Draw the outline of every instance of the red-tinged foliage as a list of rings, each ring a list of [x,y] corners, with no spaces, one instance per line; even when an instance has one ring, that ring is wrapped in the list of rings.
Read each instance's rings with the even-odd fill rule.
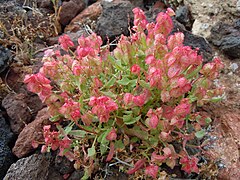
[[[67,51],[69,47],[73,47],[74,45],[74,43],[73,43],[68,35],[64,34],[64,35],[59,37],[59,40],[58,40],[62,48],[63,49]]]
[[[181,165],[182,163],[182,170],[183,170],[188,173],[195,172],[195,173],[199,173],[199,169],[197,165],[197,164],[199,160],[199,159],[193,156],[194,157],[191,157],[187,155],[183,156],[185,157],[181,157],[180,162]]]
[[[127,174],[132,174],[139,170],[140,169],[144,167],[146,160],[145,159],[141,159],[139,160],[135,163],[133,168],[129,169],[127,172]]]
[[[110,144],[110,148],[107,158],[106,157],[106,162],[107,162],[111,161],[114,155],[114,144],[112,141]]]
[[[117,136],[116,130],[114,129],[112,129],[106,137],[107,140],[111,141],[116,140]]]
[[[47,50],[43,58],[43,66],[37,74],[27,75],[24,80],[29,91],[36,93],[47,106],[52,121],[58,123],[57,128],[49,126],[44,126],[43,133],[45,141],[41,152],[60,149],[59,155],[64,156],[75,163],[74,166],[77,170],[81,167],[85,168],[85,176],[90,176],[99,161],[103,159],[102,156],[106,156],[106,162],[114,161],[126,170],[125,165],[130,162],[136,162],[133,168],[128,170],[127,174],[144,173],[140,169],[145,168],[145,176],[158,179],[163,163],[173,169],[176,166],[182,165],[182,169],[188,173],[194,172],[199,173],[197,155],[190,157],[186,147],[197,138],[201,138],[198,132],[204,132],[204,128],[210,121],[208,117],[197,112],[196,106],[215,101],[223,94],[223,88],[212,88],[213,81],[218,75],[223,66],[219,58],[215,58],[212,62],[203,65],[203,59],[198,53],[198,49],[194,50],[190,47],[183,45],[184,35],[180,32],[170,35],[173,25],[171,17],[175,14],[171,9],[167,9],[166,13],[162,12],[157,15],[156,23],[147,21],[143,9],[133,8],[134,18],[134,24],[129,38],[122,34],[113,52],[109,51],[109,46],[102,46],[102,39],[94,33],[87,37],[81,36],[78,40],[77,51],[73,52],[69,49],[74,45],[69,37],[64,35],[59,38],[60,48],[56,50]],[[64,55],[60,53],[60,49],[64,50]],[[38,143],[32,143],[36,148]],[[193,146],[199,149],[199,145]]]
[[[145,174],[150,176],[155,179],[156,178],[157,178],[158,171],[159,167],[156,165],[150,165],[148,166],[147,166],[145,170]]]

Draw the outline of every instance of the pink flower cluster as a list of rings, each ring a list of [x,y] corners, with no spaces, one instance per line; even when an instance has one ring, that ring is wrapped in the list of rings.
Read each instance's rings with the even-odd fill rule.
[[[93,114],[97,115],[100,122],[107,122],[109,119],[111,111],[112,112],[118,109],[118,105],[110,98],[106,96],[96,97],[94,96],[90,98],[89,105],[92,106],[92,110],[91,110]]]
[[[182,170],[183,170],[188,173],[195,172],[195,173],[199,173],[199,169],[197,165],[197,164],[199,160],[198,158],[194,157],[190,157],[187,155],[183,156],[180,160],[180,164],[182,164]]]
[[[38,94],[43,103],[45,100],[49,97],[52,92],[52,90],[51,92],[52,86],[50,84],[51,81],[45,77],[42,73],[38,73],[36,74],[26,75],[24,79],[24,83],[27,83],[27,89],[32,92]]]
[[[140,95],[135,95],[135,96],[130,93],[125,93],[123,100],[125,104],[125,105],[132,106],[132,105],[142,107],[147,101],[150,96],[150,94],[149,90],[145,89]]]
[[[73,154],[69,151],[68,151],[64,153],[64,150],[69,149],[71,145],[72,141],[66,136],[65,135],[63,139],[60,139],[59,136],[60,136],[59,132],[55,131],[51,131],[51,125],[46,125],[48,126],[44,126],[43,130],[44,130],[43,134],[45,143],[45,145],[43,145],[41,151],[42,153],[47,152],[47,151],[50,146],[53,151],[54,151],[58,149],[58,147],[60,151],[58,155],[61,156],[66,156],[69,160],[73,160]]]
[[[78,42],[79,46],[78,46],[76,51],[79,59],[81,59],[87,56],[96,57],[98,55],[102,41],[100,37],[95,34],[90,35],[92,36],[85,37],[81,36],[78,40]]]
[[[218,73],[224,66],[222,62],[221,62],[219,58],[214,58],[212,62],[205,64],[200,72],[201,73],[204,75],[206,76],[204,77],[209,77],[211,79],[215,79],[218,75],[220,73]]]
[[[66,118],[71,120],[76,121],[81,117],[80,109],[80,105],[79,103],[74,101],[71,99],[65,99],[65,102],[62,107],[59,108],[59,113],[61,113]]]

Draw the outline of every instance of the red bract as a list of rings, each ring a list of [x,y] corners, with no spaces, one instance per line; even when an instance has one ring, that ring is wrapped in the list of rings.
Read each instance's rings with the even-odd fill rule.
[[[127,105],[128,105],[133,102],[133,98],[134,96],[130,93],[126,93],[124,96],[123,100],[126,106]]]
[[[107,140],[111,141],[116,140],[117,136],[116,130],[114,129],[112,129],[106,137]]]
[[[189,99],[185,98],[183,99],[182,99],[179,105],[175,107],[174,112],[175,116],[184,117],[186,117],[186,115],[190,114],[191,110],[191,105]]]
[[[206,77],[211,78],[209,79],[214,79],[218,76],[219,72],[224,66],[222,62],[221,62],[219,58],[213,58],[215,59],[211,62],[204,65],[200,72],[201,73]]]
[[[150,94],[148,90],[144,90],[143,93],[137,96],[135,96],[133,97],[133,101],[135,105],[140,107],[144,105],[149,97],[150,97]]]
[[[146,64],[153,65],[155,64],[156,60],[153,55],[148,55],[145,60]]]
[[[66,135],[59,143],[59,150],[60,148],[59,156],[64,156],[65,154],[64,155],[64,150],[69,149],[72,142],[71,138],[70,140]]]
[[[183,46],[184,36],[184,34],[180,32],[177,33],[176,33],[173,35],[169,36],[168,41],[168,47],[171,51],[172,50],[176,47],[179,46]]]
[[[59,113],[61,113],[65,118],[76,121],[77,120],[81,117],[80,110],[80,104],[77,102],[75,102],[71,99],[66,99],[64,104],[63,106],[59,108]]]
[[[43,129],[44,130],[43,135],[44,136],[45,144],[42,148],[42,152],[43,152],[48,149],[47,148],[47,147],[51,147],[52,150],[57,150],[59,146],[60,141],[59,137],[59,133],[55,131],[50,132],[52,131],[50,131],[51,125],[46,125],[48,126],[44,126]]]
[[[52,78],[54,78],[58,71],[58,62],[54,60],[50,61],[44,62],[43,66],[40,70],[40,74],[41,73]]]
[[[161,100],[164,102],[168,102],[169,101],[171,97],[169,92],[165,90],[162,90],[161,93]]]
[[[42,73],[38,73],[36,74],[26,75],[24,79],[24,83],[28,84],[27,85],[28,90],[32,92],[37,93],[42,101],[44,102],[49,95],[50,97],[52,86],[51,88],[50,82]]]
[[[114,144],[112,141],[110,144],[110,150],[106,160],[107,162],[112,160],[114,153]]]
[[[138,31],[142,30],[145,30],[146,26],[148,22],[147,23],[146,17],[144,13],[141,9],[137,8],[135,8],[132,10],[134,14],[134,25],[133,29],[136,30],[140,30]]]
[[[170,16],[174,16],[175,14],[175,13],[171,8],[167,8],[166,14],[168,14]]]
[[[142,160],[139,160],[135,163],[133,168],[128,170],[127,173],[128,174],[132,174],[139,170],[139,169],[143,168],[144,165],[146,161],[145,159],[140,159]]]
[[[73,43],[68,35],[64,34],[64,35],[59,37],[59,40],[58,40],[62,48],[63,49],[67,51],[69,47],[73,47],[74,45],[74,43]]]
[[[183,170],[188,173],[195,172],[195,173],[199,173],[199,169],[197,165],[198,161],[199,161],[198,158],[194,157],[190,157],[187,155],[183,156],[185,157],[181,157],[180,162],[181,165],[182,163],[182,170]]]
[[[156,19],[156,23],[157,22],[154,29],[154,33],[157,34],[161,33],[162,34],[166,37],[167,37],[173,28],[173,23],[171,17],[167,14],[162,12],[160,13],[159,13]]]
[[[96,97],[95,98],[94,96],[90,98],[89,105],[93,107],[92,109],[92,113],[97,115],[99,119],[100,122],[107,122],[110,116],[110,113],[118,109],[118,105],[110,98],[106,96]]]
[[[154,111],[151,109],[150,108],[147,114],[147,116],[150,117],[146,120],[148,121],[146,122],[151,129],[155,129],[158,125],[159,121],[159,117],[160,119],[162,115],[162,108],[158,108],[158,109]]]
[[[93,53],[95,53],[93,49],[89,47],[84,48],[86,47],[82,48],[78,46],[76,52],[77,50],[77,54],[80,59],[88,55],[94,56],[95,54]]]
[[[147,166],[145,170],[145,174],[151,176],[153,178],[157,178],[158,171],[159,167],[156,165],[151,165]]]
[[[136,64],[135,64],[130,68],[132,69],[130,69],[133,74],[139,75],[140,74],[140,70],[141,70],[140,66]]]
[[[151,162],[154,163],[161,163],[167,158],[165,156],[161,155],[156,155],[158,154],[154,151],[151,156]]]
[[[162,89],[162,70],[158,68],[152,67],[151,66],[148,70],[148,75],[147,77],[150,83],[150,86],[153,87],[157,87],[158,89]]]

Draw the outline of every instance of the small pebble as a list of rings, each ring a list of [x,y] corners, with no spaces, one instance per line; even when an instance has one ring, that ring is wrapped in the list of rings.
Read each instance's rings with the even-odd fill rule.
[[[233,72],[235,72],[238,68],[239,67],[237,63],[232,63],[231,62],[230,67]]]

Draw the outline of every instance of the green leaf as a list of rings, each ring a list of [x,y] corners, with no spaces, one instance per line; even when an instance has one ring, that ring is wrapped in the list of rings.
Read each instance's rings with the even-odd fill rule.
[[[106,92],[101,91],[102,94],[115,99],[117,96],[117,95],[110,91]]]
[[[112,56],[108,56],[109,59],[112,64],[116,69],[120,71],[124,71],[124,69],[121,63],[121,61],[117,60],[113,57]]]
[[[72,128],[74,124],[70,125],[69,127],[69,125],[64,129],[66,130],[64,130],[66,135],[68,135],[72,129]]]
[[[130,115],[134,113],[131,111],[124,111],[122,112],[128,115]]]
[[[128,125],[133,124],[139,120],[140,120],[141,116],[142,115],[135,117],[133,117],[131,113],[130,115],[123,115],[123,120],[126,125]]]
[[[137,79],[133,79],[132,81],[131,79],[129,83],[132,88],[136,86],[137,84]]]
[[[81,138],[85,137],[86,133],[85,131],[81,130],[71,130],[73,131],[69,132],[69,136],[70,135],[80,138]]]
[[[109,129],[105,131],[97,138],[97,140],[100,144],[100,149],[101,155],[105,154],[106,150],[107,152],[109,142],[106,138],[106,137],[109,133],[111,130],[112,129]]]
[[[107,89],[114,85],[115,81],[116,83],[116,79],[117,78],[113,77],[103,86],[103,88],[107,88]]]
[[[94,146],[90,148],[88,148],[88,156],[91,157],[95,155],[96,153],[95,146]]]
[[[193,78],[194,76],[198,75],[198,74],[202,67],[202,65],[199,65],[196,69],[189,74],[186,75],[186,78],[189,79]]]
[[[158,144],[158,139],[160,138],[156,137],[150,137],[149,142],[152,147],[156,147]]]
[[[142,87],[149,89],[150,89],[150,84],[143,80],[140,80],[139,83]]]
[[[201,139],[205,136],[206,132],[204,129],[200,129],[202,130],[196,132],[195,135],[197,138]]]
[[[124,149],[125,147],[123,142],[121,141],[123,140],[119,140],[114,143],[114,147],[117,149]]]
[[[87,169],[85,167],[84,172],[84,176],[80,179],[83,180],[88,180],[89,178],[89,174]]]
[[[205,119],[205,122],[208,124],[212,122],[211,118],[209,117]]]
[[[109,141],[108,141],[104,144],[105,143],[100,144],[100,151],[101,155],[105,154],[108,148]]]
[[[213,97],[210,101],[215,103],[221,101],[223,97]]]
[[[197,97],[193,95],[189,95],[188,98],[189,98],[191,103],[195,102],[198,98]]]
[[[56,122],[60,119],[61,115],[60,114],[55,116],[54,116],[48,119],[52,122]]]
[[[127,85],[131,82],[130,81],[127,77],[123,77],[122,79],[117,81],[118,84],[123,85]]]

